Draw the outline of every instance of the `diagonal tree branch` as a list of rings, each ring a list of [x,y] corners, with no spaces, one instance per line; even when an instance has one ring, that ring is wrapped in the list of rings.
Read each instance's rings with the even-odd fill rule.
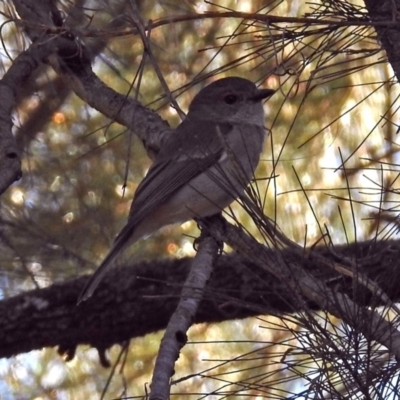
[[[301,295],[316,304],[320,304],[322,309],[345,321],[348,325],[361,332],[367,337],[385,346],[391,354],[400,357],[400,332],[396,323],[391,323],[378,313],[359,306],[346,295],[330,289],[322,280],[317,278],[304,268],[301,259],[302,255],[296,249],[290,249],[286,258],[276,250],[275,258],[271,259],[271,254],[260,244],[244,233],[242,229],[230,225],[224,219],[219,218],[220,224],[215,223],[215,217],[211,231],[218,241],[222,239],[239,254],[265,269],[277,278],[282,280],[291,290],[293,295],[301,302]],[[303,257],[308,258],[307,252],[304,250]],[[318,259],[316,263],[320,263],[323,259]]]

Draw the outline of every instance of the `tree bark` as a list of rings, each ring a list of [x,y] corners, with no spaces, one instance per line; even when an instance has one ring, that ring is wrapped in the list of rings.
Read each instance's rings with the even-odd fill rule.
[[[60,352],[72,356],[77,345],[87,343],[101,351],[115,344],[165,328],[170,316],[178,303],[183,283],[190,267],[191,258],[176,260],[162,260],[114,269],[109,273],[89,300],[77,306],[76,301],[88,278],[84,277],[51,286],[47,288],[27,292],[0,302],[0,357],[7,357],[45,347],[59,346]],[[219,257],[194,322],[217,322],[261,315],[280,315],[305,310],[320,310],[320,305],[306,300],[300,303],[285,282],[276,278],[257,265],[247,262],[237,255],[225,255]],[[394,301],[400,300],[400,241],[385,242],[365,242],[354,245],[337,247],[334,252],[326,247],[317,248],[313,251],[332,262],[344,257],[351,259],[362,266],[362,272],[378,285]],[[336,291],[347,295],[360,306],[375,307],[383,303],[379,295],[361,285],[354,285],[353,280],[306,258],[300,261],[296,255],[296,262],[318,279]],[[279,256],[289,261],[295,256],[289,251],[268,250],[272,261]]]

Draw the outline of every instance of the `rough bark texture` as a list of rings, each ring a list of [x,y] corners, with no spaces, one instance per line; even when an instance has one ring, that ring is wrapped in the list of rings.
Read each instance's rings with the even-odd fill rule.
[[[6,357],[44,347],[59,346],[61,352],[72,355],[76,346],[80,344],[89,344],[101,350],[117,343],[165,328],[170,316],[176,307],[192,259],[176,260],[162,260],[114,270],[102,282],[92,298],[77,307],[76,302],[79,294],[88,278],[84,277],[71,281],[53,285],[44,289],[31,291],[0,302],[0,357]],[[216,322],[266,314],[275,315],[308,309],[319,310],[321,306],[308,302],[300,303],[284,281],[275,278],[264,270],[235,256],[220,256],[216,264],[214,273],[209,283],[199,310],[194,322]],[[335,249],[336,254],[352,257],[362,266],[362,271],[380,286],[393,301],[400,300],[400,243],[394,241],[389,243],[360,243]],[[341,276],[330,269],[322,268],[306,259],[300,260],[296,257],[298,262],[318,279],[325,282],[336,291],[346,294],[359,305],[374,306],[382,303],[380,297],[361,285],[354,285],[352,279]],[[335,262],[338,258],[327,248],[318,248],[318,253]],[[286,259],[292,258],[290,252],[282,252],[278,255]],[[277,254],[271,250],[271,260],[276,260]]]
[[[378,25],[375,28],[382,45],[386,52],[388,60],[394,71],[398,81],[400,77],[400,31],[399,26],[392,26],[388,25],[387,27]],[[400,13],[400,0],[366,0],[364,1],[370,17],[373,22],[398,21]]]

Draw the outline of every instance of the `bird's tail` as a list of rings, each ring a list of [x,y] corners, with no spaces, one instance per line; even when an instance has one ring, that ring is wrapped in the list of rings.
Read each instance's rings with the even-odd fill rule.
[[[124,229],[117,237],[111,249],[107,255],[98,268],[92,276],[82,291],[78,299],[77,304],[87,300],[88,298],[92,296],[95,290],[106,273],[112,267],[115,260],[123,250],[127,247],[132,244],[131,238],[133,229]]]

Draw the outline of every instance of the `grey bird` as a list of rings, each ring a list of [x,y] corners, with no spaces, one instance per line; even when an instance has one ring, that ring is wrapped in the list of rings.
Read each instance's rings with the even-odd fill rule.
[[[137,241],[150,235],[167,225],[185,222],[194,218],[206,217],[220,212],[242,194],[253,176],[259,161],[267,131],[264,127],[264,113],[262,101],[275,93],[272,89],[259,89],[251,81],[238,77],[229,77],[215,81],[201,90],[191,102],[186,119],[167,137],[147,174],[138,187],[132,203],[127,223],[117,236],[111,249],[82,292],[78,300],[78,304],[91,296],[106,272],[121,252]]]

